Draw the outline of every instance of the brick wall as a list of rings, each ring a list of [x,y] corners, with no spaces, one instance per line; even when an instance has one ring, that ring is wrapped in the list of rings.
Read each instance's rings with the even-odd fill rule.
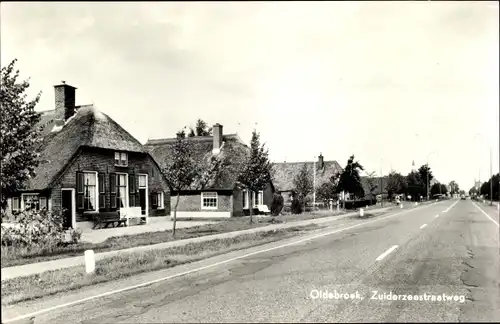
[[[109,182],[109,174],[116,172],[134,174],[148,174],[148,186],[149,216],[164,216],[169,214],[170,206],[169,192],[168,187],[161,174],[158,168],[149,156],[145,154],[133,153],[128,153],[128,167],[117,167],[114,163],[114,151],[91,148],[84,148],[76,159],[71,163],[62,176],[55,184],[51,193],[53,210],[61,207],[61,188],[76,188],[76,171],[95,171],[104,173],[106,193],[106,207],[110,207]],[[164,200],[165,209],[152,211],[150,197],[152,192],[159,192],[164,191]],[[82,217],[77,212],[77,221],[83,221]],[[136,187],[138,187],[138,177],[136,177]]]
[[[179,199],[179,203],[177,211],[194,212],[200,211],[209,212],[214,212],[227,211],[232,212],[232,194],[224,192],[225,193],[218,193],[218,208],[213,210],[209,209],[201,209],[201,193],[191,194],[186,194],[180,195]],[[177,196],[173,195],[171,198],[171,206],[172,212],[175,205]]]

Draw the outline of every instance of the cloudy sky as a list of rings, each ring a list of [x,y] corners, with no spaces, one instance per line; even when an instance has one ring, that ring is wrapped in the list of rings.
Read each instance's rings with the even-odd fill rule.
[[[43,91],[38,110],[54,109],[53,85],[63,80],[77,88],[77,104],[93,103],[119,123],[143,143],[149,138],[172,137],[177,130],[201,118],[212,124],[219,122],[224,126],[224,133],[237,133],[248,144],[253,128],[257,128],[269,149],[272,160],[279,162],[312,160],[321,152],[327,160],[336,159],[344,166],[349,155],[354,154],[369,171],[388,173],[391,168],[404,173],[410,172],[413,159],[418,167],[428,160],[439,181],[457,180],[461,188],[469,189],[480,172],[482,181],[489,177],[489,146],[493,147],[493,173],[499,170],[499,29],[498,2],[316,2],[272,2],[54,3],[1,3],[1,55],[2,67],[15,57],[23,78],[31,77],[32,95]]]

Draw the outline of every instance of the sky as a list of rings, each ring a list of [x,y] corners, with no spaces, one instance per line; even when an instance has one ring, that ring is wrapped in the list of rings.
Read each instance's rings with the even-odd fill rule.
[[[1,2],[1,62],[4,67],[15,57],[22,78],[31,78],[30,97],[43,91],[37,110],[54,110],[54,85],[63,81],[78,88],[76,104],[93,104],[119,123],[143,144],[149,138],[171,138],[178,130],[200,118],[211,124],[222,123],[224,133],[237,133],[244,142],[249,143],[253,129],[257,129],[274,162],[314,161],[321,152],[325,160],[337,160],[343,167],[351,154],[369,171],[386,174],[392,169],[405,174],[410,172],[414,160],[417,167],[427,162],[440,182],[457,181],[462,189],[469,190],[475,179],[488,180],[490,173],[490,146],[492,150],[492,171],[497,174],[499,167],[499,2],[340,2],[133,2],[113,3]]]

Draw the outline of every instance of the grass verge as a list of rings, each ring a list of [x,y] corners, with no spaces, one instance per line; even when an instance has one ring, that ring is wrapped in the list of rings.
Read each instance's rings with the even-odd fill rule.
[[[193,243],[161,250],[153,250],[145,252],[128,253],[102,260],[96,262],[96,269],[94,274],[89,275],[85,274],[85,267],[81,266],[46,272],[39,274],[7,280],[2,282],[1,286],[2,290],[1,294],[2,306],[8,305],[74,290],[88,286],[128,277],[138,274],[168,268],[182,264],[201,260],[233,251],[261,245],[292,237],[313,230],[323,227],[313,224],[309,225],[242,235],[231,238],[217,239],[212,241],[197,243]]]
[[[287,215],[275,217],[270,216],[259,218],[255,218],[253,224],[249,224],[248,217],[244,217],[220,221],[215,223],[185,228],[177,229],[175,239],[171,230],[119,236],[111,237],[100,243],[91,243],[83,242],[67,246],[53,247],[39,247],[35,246],[28,248],[8,248],[4,246],[1,247],[1,268],[9,267],[42,262],[77,256],[81,256],[85,250],[92,249],[96,253],[125,249],[140,246],[151,245],[173,241],[237,231],[266,226],[278,223],[289,222],[320,218],[344,214],[344,210],[339,213],[328,211],[318,211],[296,215]]]

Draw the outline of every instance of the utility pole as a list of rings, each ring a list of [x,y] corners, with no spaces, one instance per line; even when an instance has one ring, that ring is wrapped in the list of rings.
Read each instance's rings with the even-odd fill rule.
[[[383,207],[383,181],[382,164],[382,159],[381,157],[380,172],[380,184],[381,200],[381,207]]]
[[[313,211],[315,210],[316,194],[316,157],[315,157],[313,169],[314,169],[313,172]]]
[[[490,206],[494,205],[493,204],[493,182],[492,165],[492,149],[490,145]]]

